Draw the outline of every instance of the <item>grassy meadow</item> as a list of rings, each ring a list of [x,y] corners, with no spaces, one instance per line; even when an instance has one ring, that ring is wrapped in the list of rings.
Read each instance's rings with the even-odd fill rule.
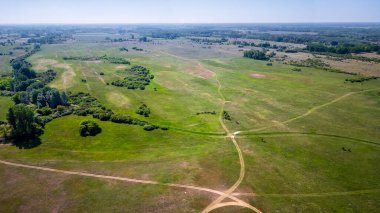
[[[237,48],[221,45],[213,45],[209,48],[204,48],[185,39],[166,40],[144,43],[133,41],[110,43],[98,42],[109,34],[81,34],[75,35],[76,41],[60,44],[43,45],[41,50],[27,59],[39,73],[53,68],[59,75],[49,86],[71,92],[87,92],[98,99],[103,105],[118,113],[130,115],[157,125],[168,126],[169,130],[144,131],[141,127],[96,120],[92,118],[70,115],[53,120],[46,125],[44,133],[33,149],[23,149],[9,145],[0,145],[0,159],[17,163],[66,170],[155,181],[162,183],[175,183],[203,187],[223,191],[229,188],[239,177],[240,164],[236,149],[224,132],[219,120],[219,114],[223,107],[231,116],[232,120],[223,120],[231,132],[240,132],[236,137],[245,161],[246,173],[242,183],[235,192],[237,197],[266,212],[377,212],[380,207],[380,165],[380,79],[361,83],[345,83],[345,79],[352,76],[305,67],[299,72],[293,71],[291,66],[276,62],[270,67],[267,62],[243,58]],[[0,164],[0,212],[50,211],[73,212],[123,212],[200,212],[218,196],[206,192],[155,185],[146,185],[11,167]],[[141,65],[151,70],[155,77],[146,90],[129,90],[124,87],[111,86],[111,82],[125,77],[125,70],[134,65]],[[131,65],[120,65],[102,61],[78,61],[62,60],[66,56],[104,56],[122,57],[131,61]],[[86,119],[96,121],[102,129],[101,133],[93,137],[80,137],[79,132],[80,122]],[[0,97],[0,120],[5,120],[7,110],[13,103],[9,97]],[[135,113],[140,104],[145,103],[152,111],[148,118]],[[225,207],[214,212],[249,212],[239,207]],[[196,113],[214,110],[217,115]],[[128,47],[128,52],[119,51],[119,47]],[[131,50],[135,45],[144,51]]]

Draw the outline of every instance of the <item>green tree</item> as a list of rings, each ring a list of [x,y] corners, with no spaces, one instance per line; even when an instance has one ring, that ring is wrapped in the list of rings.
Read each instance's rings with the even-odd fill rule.
[[[15,138],[33,138],[40,133],[40,129],[36,123],[35,124],[34,114],[32,110],[26,105],[22,104],[18,104],[10,108],[7,115],[7,119],[9,123],[13,128],[14,130],[13,134]]]

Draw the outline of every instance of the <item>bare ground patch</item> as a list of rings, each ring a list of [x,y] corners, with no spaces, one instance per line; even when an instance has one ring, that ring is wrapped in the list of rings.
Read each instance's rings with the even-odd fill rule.
[[[126,69],[127,67],[127,65],[118,65],[114,68],[119,69]]]
[[[210,70],[205,67],[200,63],[198,63],[188,68],[188,71],[190,71],[190,73],[196,76],[208,79],[210,79],[214,78],[215,74],[214,72]]]
[[[48,69],[48,66],[52,66],[58,64],[58,61],[51,59],[39,59],[36,64],[33,68],[40,71],[44,71]]]
[[[251,77],[259,79],[265,79],[266,77],[266,75],[256,73],[252,73],[251,76]]]
[[[51,59],[40,59],[37,61],[37,65],[33,67],[38,70],[47,70],[50,66],[54,68],[64,69],[64,73],[62,75],[62,79],[50,84],[50,86],[60,89],[64,89],[65,90],[70,87],[72,86],[74,76],[76,75],[73,69],[69,64],[63,63],[59,63],[58,61]]]
[[[130,106],[130,102],[129,98],[122,94],[117,92],[111,92],[107,94],[107,100],[114,105],[118,107],[128,107]]]
[[[61,82],[60,83],[59,81],[50,85],[53,87],[54,87],[66,90],[67,88],[71,87],[73,83],[73,79],[76,75],[73,69],[70,65],[66,64],[56,64],[52,66],[56,68],[60,68],[64,70],[64,73],[63,73]]]

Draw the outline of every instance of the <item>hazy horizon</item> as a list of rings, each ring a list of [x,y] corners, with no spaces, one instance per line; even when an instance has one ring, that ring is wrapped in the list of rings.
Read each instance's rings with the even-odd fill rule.
[[[156,1],[152,0],[130,1],[112,0],[105,2],[98,0],[84,0],[80,1],[68,0],[58,0],[54,1],[42,0],[31,1],[21,0],[15,0],[2,3],[3,13],[0,19],[0,25],[25,24],[203,24],[248,24],[273,23],[277,24],[286,23],[380,23],[380,13],[377,11],[380,6],[380,2],[373,0],[356,1],[352,0],[311,1],[293,0],[283,1],[269,0],[264,2],[253,0],[239,0],[235,1],[229,0],[212,0],[205,2],[198,0],[188,1],[160,0]]]

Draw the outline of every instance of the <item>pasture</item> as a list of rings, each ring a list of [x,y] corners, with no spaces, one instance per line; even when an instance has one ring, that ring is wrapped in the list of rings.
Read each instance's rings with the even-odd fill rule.
[[[39,73],[53,68],[59,75],[48,86],[73,93],[80,92],[89,93],[105,106],[117,113],[129,115],[154,124],[168,127],[169,131],[157,130],[146,132],[141,127],[97,120],[90,117],[70,115],[56,119],[48,123],[38,141],[31,142],[35,148],[27,149],[9,145],[0,145],[0,160],[14,163],[20,166],[0,164],[0,212],[30,211],[94,212],[200,212],[221,195],[207,190],[222,192],[231,189],[229,194],[264,212],[375,212],[379,209],[380,185],[379,167],[380,153],[380,81],[376,80],[360,83],[346,83],[347,74],[330,72],[314,68],[304,68],[299,72],[294,71],[292,66],[277,62],[270,66],[266,62],[243,58],[237,47],[217,44],[205,46],[183,38],[172,40],[156,39],[151,42],[128,41],[107,43],[103,39],[114,35],[103,33],[75,34],[76,41],[59,44],[43,45],[41,50],[27,59]],[[140,65],[150,69],[155,79],[143,90],[132,90],[111,85],[113,81],[123,79],[127,69],[134,65]],[[113,64],[106,61],[64,60],[66,56],[103,56],[123,57],[130,61],[130,65]],[[97,121],[103,131],[98,136],[82,138],[79,134],[79,124],[86,119]],[[10,97],[0,97],[0,120],[5,120],[7,110],[12,103]],[[238,205],[219,208],[214,212],[251,212]],[[151,112],[149,118],[135,113],[141,103],[147,104]],[[99,175],[99,177],[65,173],[61,171]],[[223,110],[231,116],[231,120],[222,119]],[[109,179],[100,176],[129,178],[134,180]],[[119,47],[128,47],[128,52],[119,51]],[[141,47],[144,51],[135,51],[131,47]],[[152,181],[152,183],[136,182],[132,180]],[[204,187],[200,189],[186,188],[188,186]],[[36,168],[27,168],[19,165],[30,165]],[[42,168],[50,168],[58,171],[49,171]],[[201,114],[213,111],[217,114]]]

